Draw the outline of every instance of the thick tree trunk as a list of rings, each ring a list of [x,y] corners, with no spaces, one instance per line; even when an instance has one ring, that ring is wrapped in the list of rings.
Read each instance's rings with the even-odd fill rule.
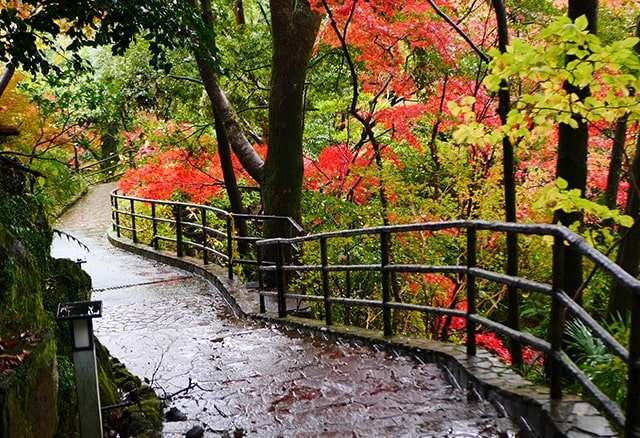
[[[268,153],[265,161],[262,185],[263,203],[265,214],[270,215],[289,216],[299,222],[301,221],[301,200],[303,173],[304,169],[302,149],[304,104],[303,100],[307,67],[318,31],[322,15],[311,9],[307,1],[271,0],[272,33],[273,47],[269,124]],[[265,226],[265,236],[270,237],[281,237],[290,235],[291,231],[286,223],[279,222],[268,222]]]
[[[567,180],[569,189],[579,189],[584,196],[586,190],[588,135],[588,125],[584,119],[576,115],[575,120],[578,126],[574,128],[566,124],[559,124],[559,134],[557,164],[557,177]],[[583,269],[581,255],[567,247],[565,258],[563,290],[571,296],[577,295],[583,282]],[[597,18],[598,0],[569,0],[569,18],[574,20],[583,15],[588,19],[588,32],[597,33]],[[583,218],[581,213],[568,213],[561,211],[556,211],[556,220],[565,226],[569,226],[576,222],[582,223]],[[581,99],[585,99],[590,93],[589,88],[578,88],[567,82],[564,87],[569,93],[574,93]],[[567,56],[567,63],[571,61],[571,57]]]

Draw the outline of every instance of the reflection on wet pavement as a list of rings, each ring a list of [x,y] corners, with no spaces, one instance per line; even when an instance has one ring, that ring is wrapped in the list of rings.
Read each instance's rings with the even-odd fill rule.
[[[205,436],[308,437],[499,437],[516,436],[516,427],[489,403],[469,398],[467,393],[453,389],[437,365],[421,363],[403,356],[394,356],[370,348],[337,343],[235,318],[210,284],[185,272],[150,261],[110,247],[105,238],[109,216],[108,188],[98,187],[91,191],[90,196],[63,217],[56,227],[73,235],[91,248],[88,254],[70,240],[58,239],[52,252],[56,257],[87,258],[84,267],[94,279],[94,299],[103,301],[103,317],[94,321],[96,333],[109,350],[134,373],[149,380],[161,395],[177,394],[168,402],[189,416],[186,422],[166,422],[164,437],[180,437],[194,425],[204,426]],[[188,392],[180,391],[192,385]]]

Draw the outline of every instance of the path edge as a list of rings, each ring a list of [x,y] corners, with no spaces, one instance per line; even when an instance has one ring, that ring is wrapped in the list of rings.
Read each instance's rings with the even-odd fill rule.
[[[517,422],[521,430],[519,437],[585,438],[590,437],[610,438],[619,436],[607,420],[596,408],[583,398],[569,395],[560,400],[551,400],[548,388],[538,386],[523,378],[486,350],[479,349],[476,356],[467,356],[464,346],[423,339],[418,339],[399,336],[384,337],[382,332],[339,325],[326,326],[323,321],[291,316],[280,319],[276,313],[259,313],[257,292],[247,289],[243,283],[229,279],[227,269],[213,264],[204,265],[201,260],[191,257],[178,257],[169,251],[157,250],[150,246],[134,242],[127,238],[117,236],[112,230],[107,235],[109,242],[115,247],[192,273],[210,282],[225,300],[231,311],[238,317],[262,321],[305,334],[344,341],[359,345],[366,345],[392,353],[411,356],[420,361],[437,364],[448,374],[452,384],[474,395],[492,403],[505,414]]]

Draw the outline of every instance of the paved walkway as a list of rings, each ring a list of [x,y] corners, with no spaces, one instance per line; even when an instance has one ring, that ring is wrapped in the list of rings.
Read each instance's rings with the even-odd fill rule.
[[[150,380],[161,395],[175,393],[191,384],[192,389],[174,397],[168,402],[188,414],[187,422],[166,422],[163,437],[179,437],[194,425],[204,426],[206,437],[516,437],[518,429],[492,405],[453,388],[437,366],[361,347],[333,342],[235,318],[210,284],[189,274],[110,247],[105,238],[110,219],[108,194],[114,185],[93,188],[88,196],[66,214],[55,226],[79,239],[91,249],[88,253],[75,243],[64,239],[56,241],[53,252],[54,256],[87,259],[83,267],[93,276],[94,299],[103,301],[103,317],[94,321],[98,337],[133,373]]]

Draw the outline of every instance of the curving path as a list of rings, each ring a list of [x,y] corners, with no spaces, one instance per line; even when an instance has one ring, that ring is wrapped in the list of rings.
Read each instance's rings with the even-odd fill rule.
[[[53,256],[87,260],[82,267],[93,277],[94,299],[103,301],[103,317],[94,321],[97,337],[134,373],[149,380],[161,395],[173,394],[191,385],[191,389],[171,397],[169,403],[187,414],[186,422],[166,422],[162,437],[180,437],[195,424],[203,426],[207,437],[516,437],[518,428],[492,405],[454,388],[436,365],[421,363],[405,356],[394,356],[368,348],[327,341],[236,318],[210,284],[190,274],[111,247],[105,238],[110,222],[109,193],[115,185],[103,185],[91,189],[88,195],[62,217],[55,227],[72,235],[90,248],[88,253],[75,242],[63,238],[55,240]]]

